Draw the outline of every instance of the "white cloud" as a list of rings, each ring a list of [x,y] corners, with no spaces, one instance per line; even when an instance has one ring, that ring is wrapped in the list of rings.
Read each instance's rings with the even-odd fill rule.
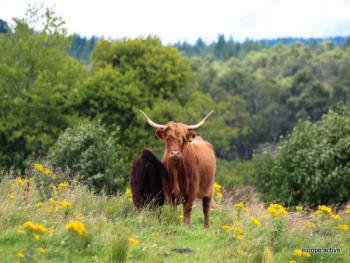
[[[183,40],[193,42],[200,37],[208,41],[215,40],[220,32],[228,36],[232,35],[234,39],[243,40],[247,38],[271,38],[287,36],[304,37],[317,37],[342,34],[346,35],[350,34],[349,22],[350,18],[350,1],[344,0],[247,0],[154,0],[72,0],[43,0],[44,3],[50,6],[55,5],[57,13],[63,17],[71,33],[79,33],[87,36],[96,35],[115,38],[145,36],[150,35],[158,35],[165,43]],[[0,18],[8,20],[12,17],[23,17],[27,4],[35,1],[12,0],[0,5]]]

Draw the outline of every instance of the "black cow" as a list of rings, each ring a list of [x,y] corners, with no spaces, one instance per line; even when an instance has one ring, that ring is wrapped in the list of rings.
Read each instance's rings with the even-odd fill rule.
[[[162,189],[162,183],[164,180],[168,180],[168,175],[167,171],[160,160],[158,159],[150,149],[144,149],[143,153],[137,158],[133,162],[130,178],[131,189],[134,206],[139,209],[148,206],[152,208],[164,205],[164,197]]]

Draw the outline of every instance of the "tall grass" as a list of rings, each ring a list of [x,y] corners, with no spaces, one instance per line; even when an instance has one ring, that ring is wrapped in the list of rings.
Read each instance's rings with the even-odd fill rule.
[[[167,206],[159,210],[135,211],[129,197],[122,195],[115,196],[95,195],[85,187],[75,182],[68,182],[69,187],[60,189],[51,199],[42,201],[40,194],[33,180],[29,184],[29,191],[17,180],[4,177],[0,184],[0,254],[1,262],[153,262],[288,262],[293,259],[299,262],[350,262],[349,245],[349,230],[339,228],[339,224],[350,225],[350,209],[338,212],[340,219],[333,219],[336,214],[333,208],[332,213],[311,211],[307,209],[297,212],[294,207],[290,207],[287,216],[273,217],[265,205],[255,199],[239,204],[241,195],[223,191],[225,196],[210,213],[211,229],[204,229],[201,202],[196,202],[193,209],[193,224],[189,226],[182,223],[182,207],[175,210]],[[49,230],[36,240],[31,233],[18,234],[27,220],[42,225]],[[295,255],[295,250],[305,248],[329,248],[340,248],[340,253],[322,253],[300,256]],[[81,222],[86,226],[86,235],[80,235],[73,231],[67,231],[66,226],[71,220]],[[59,204],[63,201],[71,203],[71,207],[65,207]],[[259,226],[251,220],[253,216],[260,222]],[[23,253],[23,257],[17,253]]]

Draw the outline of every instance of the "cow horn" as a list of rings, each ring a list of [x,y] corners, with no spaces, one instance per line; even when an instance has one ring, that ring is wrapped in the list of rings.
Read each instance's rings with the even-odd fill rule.
[[[201,127],[204,123],[214,111],[212,111],[208,113],[198,124],[192,125],[186,125],[187,128],[191,130],[197,129]]]
[[[148,124],[152,127],[155,128],[166,128],[166,125],[164,125],[158,124],[154,122],[141,110],[139,110]]]

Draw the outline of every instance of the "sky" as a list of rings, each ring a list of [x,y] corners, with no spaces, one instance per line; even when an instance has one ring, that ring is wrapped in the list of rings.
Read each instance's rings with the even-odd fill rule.
[[[113,39],[144,37],[150,35],[160,37],[163,43],[174,43],[180,41],[185,41],[193,43],[200,37],[208,43],[216,40],[219,34],[224,34],[227,38],[231,36],[234,40],[243,41],[247,39],[261,39],[283,37],[317,37],[346,36],[350,35],[350,0],[43,0],[39,2],[30,0],[0,0],[0,19],[11,22],[13,17],[24,18],[28,4],[41,3],[55,9],[56,13],[62,17],[66,24],[69,33],[75,33],[89,37],[93,35]]]

